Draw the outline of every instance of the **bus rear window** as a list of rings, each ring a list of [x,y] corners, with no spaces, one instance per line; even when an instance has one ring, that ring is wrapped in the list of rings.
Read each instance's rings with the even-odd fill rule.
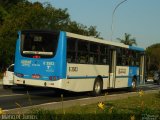
[[[54,56],[56,52],[58,41],[59,35],[57,31],[56,33],[50,32],[46,32],[38,31],[40,32],[34,31],[24,31],[26,32],[22,32],[21,37],[21,52],[22,56],[26,57],[37,58],[49,58],[54,57]]]

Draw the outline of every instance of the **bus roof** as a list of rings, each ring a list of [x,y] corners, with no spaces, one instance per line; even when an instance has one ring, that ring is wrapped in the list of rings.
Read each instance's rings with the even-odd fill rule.
[[[144,48],[142,48],[134,46],[124,45],[126,44],[111,41],[107,40],[100,39],[88,36],[85,36],[73,33],[67,32],[66,33],[67,37],[75,38],[84,40],[89,41],[100,43],[105,44],[111,45],[119,47],[131,49],[131,50],[144,51]]]

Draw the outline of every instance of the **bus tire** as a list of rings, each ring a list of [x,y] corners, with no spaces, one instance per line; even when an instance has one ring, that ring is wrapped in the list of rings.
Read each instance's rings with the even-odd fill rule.
[[[129,87],[129,91],[134,92],[137,90],[137,80],[135,76],[132,80],[132,84],[130,88]]]
[[[102,84],[102,79],[99,77],[98,76],[95,80],[92,93],[94,96],[99,96],[101,94],[102,90],[103,82]]]

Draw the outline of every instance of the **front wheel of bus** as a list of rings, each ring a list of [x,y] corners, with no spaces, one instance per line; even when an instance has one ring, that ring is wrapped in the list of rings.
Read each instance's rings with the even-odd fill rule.
[[[137,79],[135,78],[133,78],[131,88],[130,86],[129,91],[133,92],[136,91],[137,87],[137,82],[136,84]]]
[[[93,95],[96,96],[100,95],[102,90],[102,80],[98,77],[97,77],[94,83],[93,90]]]

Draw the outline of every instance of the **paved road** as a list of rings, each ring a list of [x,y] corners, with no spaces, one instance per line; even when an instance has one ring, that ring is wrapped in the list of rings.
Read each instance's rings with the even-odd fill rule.
[[[2,86],[0,86],[0,108],[5,109],[10,109],[19,107],[18,105],[22,106],[23,107],[32,105],[36,105],[51,102],[57,102],[61,101],[61,94],[65,95],[64,96],[64,100],[78,99],[79,98],[88,97],[88,94],[86,93],[74,93],[63,91],[56,90],[44,88],[26,88],[28,89],[21,87],[14,87],[11,89],[2,89]]]
[[[60,91],[56,91],[52,89],[40,88],[31,88],[33,89],[28,88],[28,89],[21,87],[13,87],[12,89],[8,89],[6,90],[2,89],[2,86],[0,86],[0,108],[4,109],[8,109],[19,108],[19,104],[22,107],[34,105],[45,104],[43,103],[53,102],[57,102],[61,101],[61,94],[65,95],[64,96],[64,101],[76,99],[85,98],[91,97],[87,94],[89,93],[75,93]],[[139,87],[138,89],[142,89],[145,91],[151,90],[155,90],[160,89],[160,87],[159,85],[155,85],[151,82],[147,84]],[[122,94],[127,93],[126,89],[116,89],[112,90],[108,90],[103,92],[109,92],[109,95],[116,94]]]

